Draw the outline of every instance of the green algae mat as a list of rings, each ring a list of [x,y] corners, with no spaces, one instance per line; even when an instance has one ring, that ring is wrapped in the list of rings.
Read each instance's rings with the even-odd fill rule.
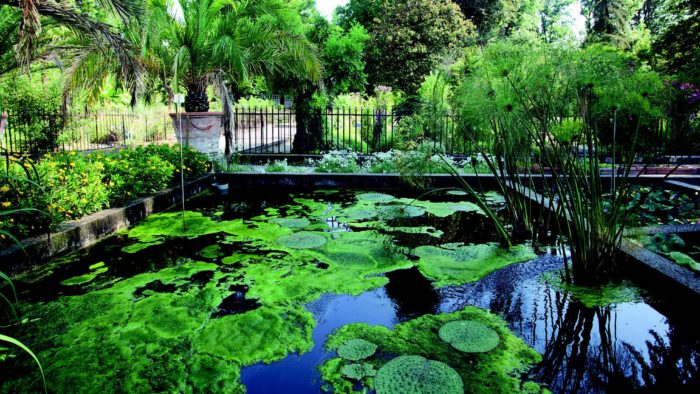
[[[312,332],[317,322],[304,305],[326,294],[358,294],[388,285],[387,272],[415,267],[437,287],[474,282],[497,269],[536,257],[529,245],[519,245],[507,250],[494,243],[454,242],[465,229],[454,224],[466,217],[486,218],[472,202],[413,200],[380,193],[361,193],[341,201],[330,198],[334,193],[318,193],[318,197],[300,196],[250,215],[226,216],[220,206],[210,210],[162,213],[152,216],[107,243],[107,254],[81,267],[76,261],[88,261],[94,256],[67,257],[17,279],[35,287],[54,281],[58,294],[18,305],[25,319],[17,335],[35,350],[42,361],[50,391],[62,393],[246,392],[240,381],[240,368],[258,363],[269,363],[309,351],[313,347]],[[511,334],[500,319],[483,310],[469,309],[459,313],[423,317],[394,327],[345,326],[328,339],[328,348],[351,356],[329,360],[320,369],[325,380],[338,392],[348,392],[357,381],[371,388],[375,377],[393,388],[391,367],[382,371],[385,354],[424,357],[440,376],[457,377],[465,388],[488,387],[490,392],[517,392],[533,385],[518,378],[539,357]],[[464,355],[439,338],[438,331],[444,323],[459,320],[478,320],[498,334],[500,341],[493,351],[476,355]],[[9,362],[13,378],[3,382],[1,393],[41,391],[40,380],[30,363],[18,358]],[[148,261],[142,256],[158,256],[179,245],[187,253],[166,263]],[[423,365],[415,358],[396,361],[395,365]],[[110,260],[110,253],[121,258]],[[120,276],[128,267],[130,274]]]

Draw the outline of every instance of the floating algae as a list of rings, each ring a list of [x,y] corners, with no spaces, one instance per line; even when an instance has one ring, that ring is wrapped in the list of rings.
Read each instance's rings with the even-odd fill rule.
[[[542,391],[536,383],[523,381],[523,374],[542,358],[538,353],[528,347],[508,329],[504,321],[495,315],[476,307],[468,307],[461,311],[437,315],[427,315],[396,325],[392,330],[382,326],[371,326],[364,324],[352,324],[341,327],[327,338],[326,347],[328,351],[336,351],[349,339],[363,339],[377,345],[379,350],[385,354],[399,355],[399,360],[403,357],[421,354],[422,360],[415,359],[409,363],[403,361],[387,361],[382,357],[371,357],[362,362],[380,369],[374,380],[377,392],[390,392],[392,385],[384,379],[396,379],[400,372],[390,365],[402,364],[405,373],[415,365],[424,365],[426,359],[439,362],[455,370],[464,386],[459,392],[482,393],[529,393]],[[477,322],[494,331],[500,339],[500,344],[489,352],[469,354],[469,358],[446,342],[442,341],[438,333],[440,328],[451,322],[466,321]],[[354,364],[339,357],[328,360],[319,368],[323,378],[336,393],[353,393],[354,381],[343,373],[344,367]],[[372,378],[365,378],[362,382],[368,387],[372,386]],[[420,391],[416,388],[406,392],[442,392],[440,391]],[[389,371],[382,372],[389,365]],[[383,375],[390,372],[392,376]],[[402,375],[404,380],[410,378]]]
[[[435,281],[434,286],[439,287],[451,284],[463,284],[479,280],[490,273],[514,263],[531,260],[537,257],[532,248],[526,245],[517,245],[507,249],[496,243],[465,245],[457,243],[453,243],[440,246],[420,246],[414,249],[413,253],[420,258],[418,262],[418,267],[425,276],[431,278]]]

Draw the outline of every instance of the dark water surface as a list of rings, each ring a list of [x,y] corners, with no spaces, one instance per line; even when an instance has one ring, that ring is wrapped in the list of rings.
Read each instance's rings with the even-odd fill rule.
[[[457,311],[471,305],[483,308],[503,317],[513,332],[543,356],[543,361],[530,371],[531,378],[556,393],[700,392],[700,325],[692,323],[698,300],[690,300],[668,288],[637,289],[638,298],[605,306],[586,306],[569,292],[547,283],[542,278],[544,273],[562,269],[562,256],[545,253],[533,261],[511,265],[474,283],[437,289],[415,268],[387,273],[389,283],[385,286],[356,296],[327,294],[305,306],[313,314],[317,324],[312,333],[314,345],[312,350],[302,355],[293,354],[275,363],[254,365],[241,369],[241,379],[249,393],[318,393],[323,386],[317,367],[334,355],[324,351],[325,338],[336,329],[351,322],[390,327],[423,315]],[[257,253],[248,243],[222,243],[225,234],[212,234],[190,239],[176,238],[146,249],[134,255],[123,252],[121,248],[134,242],[123,236],[117,236],[59,262],[44,272],[35,273],[40,279],[17,283],[22,299],[29,302],[49,302],[63,295],[78,295],[109,286],[116,281],[169,267],[184,259],[201,260],[200,251],[208,245],[221,245],[220,255],[226,256],[241,252]],[[471,212],[455,218],[432,218],[430,223],[411,223],[415,225],[431,225],[446,232],[440,239],[424,234],[396,235],[397,243],[404,247],[451,242],[482,242],[494,240],[493,230],[486,221],[475,221]],[[289,195],[281,195],[261,201],[240,196],[224,208],[217,198],[204,198],[196,202],[199,211],[219,221],[262,214],[265,208],[282,206],[291,202]],[[246,286],[238,285],[218,307],[217,316],[240,313],[257,308],[257,301],[245,299]],[[102,262],[110,269],[92,282],[79,286],[61,286],[60,281],[85,273],[95,262]],[[156,280],[137,290],[136,298],[146,292],[172,292],[177,289]],[[188,286],[204,285],[212,279],[214,271],[201,271]],[[327,217],[328,231],[353,231],[351,227]],[[343,202],[349,198],[346,192],[333,196],[315,197]],[[220,266],[219,270],[236,270],[235,265]]]

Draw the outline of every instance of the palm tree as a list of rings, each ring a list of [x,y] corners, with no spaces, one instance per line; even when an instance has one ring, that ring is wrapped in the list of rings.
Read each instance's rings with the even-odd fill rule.
[[[85,57],[89,55],[80,51],[89,48],[101,52],[102,56],[108,53],[116,67],[121,81],[134,92],[142,81],[144,69],[140,62],[132,44],[112,25],[95,19],[77,9],[72,3],[52,0],[0,0],[0,7],[3,11],[0,20],[0,65],[5,72],[12,66],[19,66],[29,73],[29,64],[38,57],[35,52],[42,27],[46,23],[64,26],[73,32],[75,36],[84,46],[66,46],[60,45],[55,49],[70,55],[72,50],[74,56]],[[144,15],[144,0],[100,0],[100,4],[108,11],[117,16],[124,25],[137,21]],[[17,63],[11,65],[9,53],[13,47]],[[7,39],[13,35],[17,41],[13,42]]]
[[[216,85],[224,96],[229,87],[235,90],[252,76],[293,75],[316,80],[320,77],[321,67],[314,46],[305,38],[302,31],[295,26],[294,19],[298,20],[298,11],[293,3],[280,0],[172,0],[152,0],[152,11],[157,19],[167,20],[154,44],[170,49],[160,56],[172,57],[172,78],[176,85],[184,87],[187,93],[185,100],[185,110],[189,112],[207,112],[209,107],[207,88],[212,85]],[[171,11],[178,8],[182,10],[181,14]]]

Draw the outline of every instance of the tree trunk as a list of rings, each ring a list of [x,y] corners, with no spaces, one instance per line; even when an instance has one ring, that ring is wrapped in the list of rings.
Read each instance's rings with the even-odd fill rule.
[[[186,112],[209,112],[209,101],[206,90],[206,84],[193,84],[188,86],[187,87],[187,94],[185,98],[184,105]]]

